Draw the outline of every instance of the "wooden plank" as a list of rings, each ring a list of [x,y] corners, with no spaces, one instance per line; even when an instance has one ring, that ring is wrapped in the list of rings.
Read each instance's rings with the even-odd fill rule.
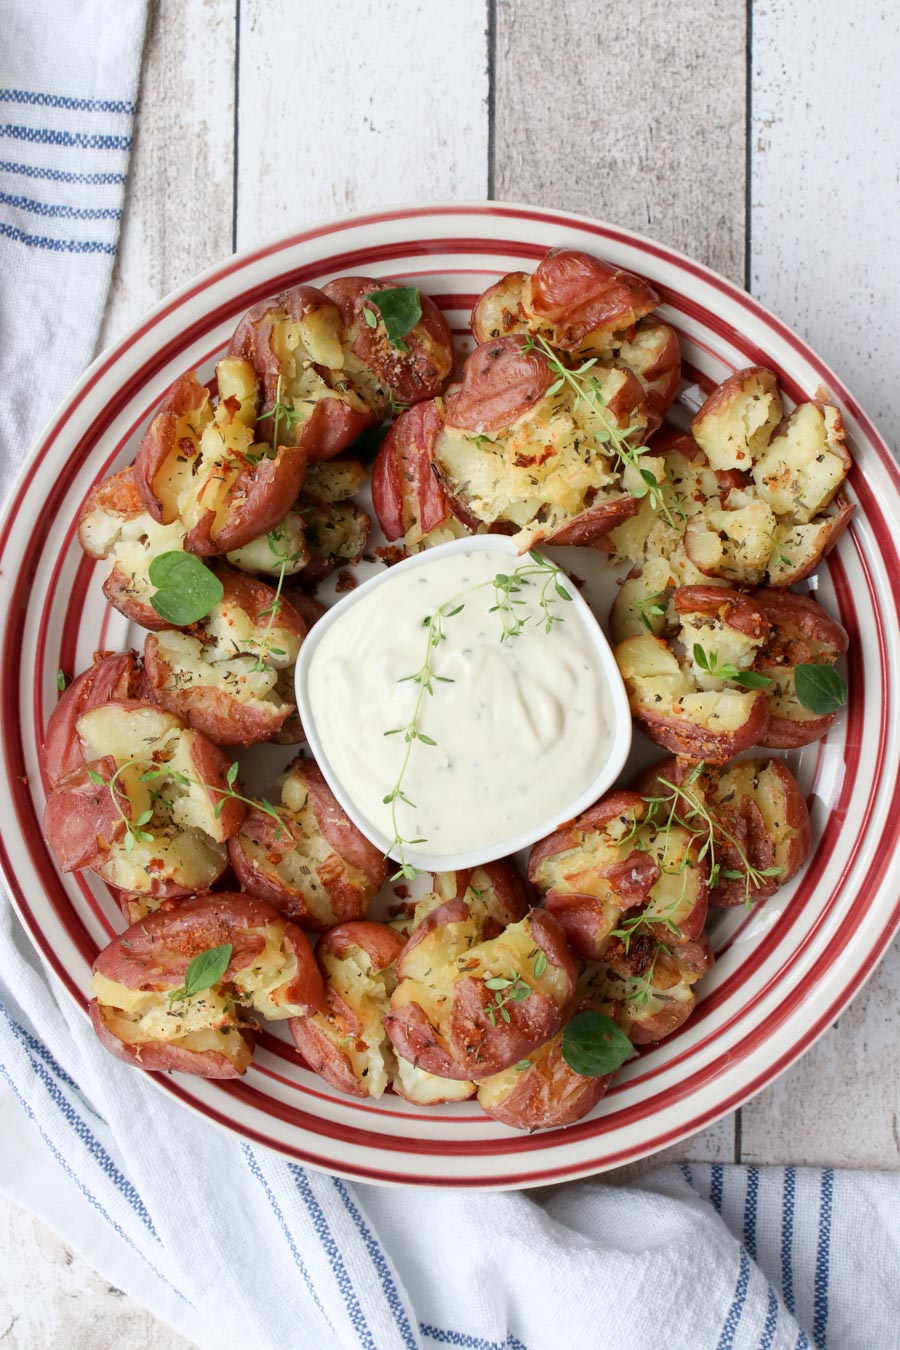
[[[896,387],[900,356],[900,186],[896,167],[900,161],[900,8],[895,5],[844,5],[834,0],[812,5],[806,0],[759,1],[754,8],[753,29],[751,284],[754,294],[800,332],[845,380],[895,448],[900,442],[900,407]]]
[[[232,251],[235,0],[204,0],[203,5],[152,2],[148,19],[136,128],[122,230],[110,301],[100,341],[101,348],[146,312],[159,299]]]
[[[383,0],[377,5],[360,5],[357,0],[308,0],[299,8],[293,0],[241,0],[240,40],[237,244],[240,248],[304,222],[391,203],[485,197],[487,189],[487,34],[485,0],[456,0],[453,5],[432,6],[416,0]]]
[[[896,317],[900,309],[900,194],[896,167],[900,159],[900,95],[896,75],[900,41],[900,11],[891,6],[841,6],[834,0],[811,7],[805,0],[785,0],[782,4],[756,3],[753,15],[750,277],[754,293],[788,323],[797,328],[846,381],[895,446],[900,438],[900,409],[895,392],[900,346]],[[900,951],[896,946],[859,999],[806,1057],[743,1111],[743,1159],[896,1168],[900,1165],[900,1069],[895,1048],[900,1016]]]
[[[745,8],[743,0],[708,0],[680,9],[674,22],[671,6],[658,0],[613,0],[599,8],[590,0],[562,0],[551,7],[534,0],[497,0],[494,65],[493,178],[496,197],[585,212],[631,228],[675,246],[739,281],[744,276],[745,178]],[[732,1115],[654,1160],[730,1161],[735,1157],[736,1121]],[[611,1180],[624,1181],[649,1169],[645,1162],[609,1174]],[[715,62],[709,58],[709,30],[715,26]]]
[[[676,10],[665,0],[560,0],[551,6],[539,0],[497,0],[495,79],[494,180],[496,197],[580,211],[639,231],[684,251],[736,280],[743,281],[745,229],[745,0],[697,0]]]

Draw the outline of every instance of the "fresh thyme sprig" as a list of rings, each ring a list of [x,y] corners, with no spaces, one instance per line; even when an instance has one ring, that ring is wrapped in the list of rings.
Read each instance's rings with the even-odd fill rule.
[[[664,617],[667,612],[666,606],[660,602],[665,599],[667,591],[663,590],[655,594],[647,596],[634,602],[634,608],[636,609],[639,621],[649,632],[653,633],[653,626],[650,616]]]
[[[691,770],[683,785],[678,785],[663,777],[658,780],[661,787],[667,789],[666,795],[643,796],[649,810],[642,819],[635,821],[631,833],[620,842],[635,836],[643,826],[654,824],[667,841],[673,826],[681,827],[701,841],[696,857],[698,862],[709,857],[709,888],[714,889],[721,879],[744,880],[746,908],[752,907],[752,890],[759,889],[766,878],[782,875],[782,867],[756,868],[740,843],[707,808],[700,796],[690,790],[703,772],[704,765],[702,761]],[[730,845],[739,860],[739,868],[724,868],[720,860],[724,845]],[[686,850],[677,872],[690,865],[690,851]],[[662,819],[665,810],[669,813]]]
[[[284,542],[284,534],[279,526],[267,533],[267,540],[270,550],[280,564],[277,582],[273,599],[267,607],[259,611],[258,618],[269,617],[262,638],[252,640],[257,648],[257,659],[252,669],[255,673],[267,670],[267,661],[270,656],[286,656],[285,649],[272,646],[272,629],[283,605],[281,596],[285,577],[288,566],[298,561],[302,555],[298,552],[290,553],[285,549],[279,552],[278,545]]]
[[[619,938],[623,944],[626,955],[629,953],[632,941],[644,931],[652,934],[654,929],[665,928],[679,942],[683,936],[681,930],[672,917],[673,912],[679,907],[683,900],[686,887],[687,873],[685,868],[678,868],[683,872],[684,878],[682,893],[660,912],[656,913],[646,910],[623,921],[620,926],[611,932],[610,936]]]
[[[214,817],[218,819],[227,800],[237,800],[272,817],[276,822],[276,839],[280,839],[283,830],[291,837],[291,833],[277,809],[265,799],[257,800],[245,796],[234,789],[239,767],[234,761],[227,771],[225,788],[192,778],[165,765],[139,758],[132,758],[118,766],[110,778],[106,779],[95,770],[88,770],[88,777],[91,782],[108,790],[116,810],[125,827],[124,846],[127,852],[133,851],[136,843],[154,843],[155,836],[144,828],[153,819],[154,809],[149,807],[134,818],[123,809],[119,796],[129,797],[120,782],[122,776],[129,768],[140,767],[146,770],[139,775],[139,782],[151,782],[165,776],[185,787],[200,787],[219,795],[214,810]]]
[[[542,335],[538,334],[528,336],[523,350],[527,352],[537,350],[545,356],[550,367],[557,377],[546,393],[551,397],[567,386],[574,392],[573,412],[583,402],[599,421],[601,429],[593,432],[596,442],[614,453],[622,467],[631,467],[640,478],[640,484],[630,490],[632,497],[648,496],[654,508],[663,515],[670,526],[678,528],[664,497],[663,484],[652,471],[643,467],[639,458],[649,450],[646,445],[633,445],[629,439],[637,429],[633,424],[622,430],[609,410],[600,382],[592,372],[597,363],[597,357],[587,359],[576,370],[567,367]]]
[[[433,747],[437,743],[421,730],[419,723],[425,695],[434,695],[434,682],[453,683],[450,677],[435,675],[433,668],[434,651],[446,638],[445,621],[460,613],[467,596],[489,587],[493,588],[496,602],[488,612],[501,615],[501,641],[510,640],[522,632],[530,616],[521,617],[514,608],[527,603],[519,597],[524,586],[531,584],[531,578],[544,577],[538,602],[544,614],[544,630],[549,633],[554,623],[563,622],[552,610],[557,598],[570,602],[572,597],[561,583],[558,570],[534,549],[527,554],[531,563],[519,565],[511,574],[498,573],[491,580],[468,587],[456,593],[423,618],[422,625],[426,632],[425,650],[422,664],[417,671],[401,678],[401,683],[415,683],[417,694],[409,721],[404,725],[384,732],[385,736],[404,736],[405,750],[393,787],[383,796],[383,803],[390,806],[393,838],[385,856],[395,852],[399,867],[389,880],[413,879],[418,871],[405,857],[405,846],[427,842],[422,838],[408,838],[401,833],[397,809],[401,803],[415,810],[415,805],[402,790],[415,741]]]
[[[292,403],[285,402],[282,397],[283,387],[283,377],[279,374],[276,389],[276,398],[272,408],[260,415],[257,421],[261,422],[269,418],[273,418],[272,437],[273,448],[277,451],[279,442],[280,424],[282,420],[286,423],[287,429],[291,430],[302,415]]]
[[[507,1024],[512,1020],[506,1005],[511,1002],[522,1002],[534,992],[532,988],[514,969],[510,969],[507,977],[497,976],[484,979],[485,987],[494,994],[494,998],[487,1008],[487,1016],[491,1026],[496,1027],[498,1014]]]
[[[694,661],[700,669],[715,678],[737,684],[746,689],[764,688],[772,683],[772,678],[751,670],[741,670],[732,663],[720,662],[716,651],[706,652],[698,642],[693,647]]]

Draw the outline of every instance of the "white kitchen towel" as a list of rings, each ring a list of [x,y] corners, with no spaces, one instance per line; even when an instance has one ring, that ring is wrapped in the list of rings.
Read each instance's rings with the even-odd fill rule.
[[[5,1145],[0,1155],[0,1185],[48,1222],[107,1277],[206,1350],[236,1341],[258,1350],[317,1345],[321,1349],[409,1350],[444,1345],[483,1350],[660,1350],[783,1350],[813,1346],[849,1350],[892,1350],[900,1345],[896,1290],[900,1263],[900,1176],[811,1169],[702,1166],[664,1167],[626,1188],[585,1181],[534,1194],[375,1188],[320,1175],[233,1138],[171,1102],[140,1075],[98,1047],[82,1011],[54,996],[7,907],[0,915],[0,1099]]]
[[[28,447],[62,395],[76,380],[93,357],[108,292],[119,230],[132,135],[146,12],[146,0],[3,0],[0,51],[0,366],[3,394],[0,404],[0,493],[5,495]]]

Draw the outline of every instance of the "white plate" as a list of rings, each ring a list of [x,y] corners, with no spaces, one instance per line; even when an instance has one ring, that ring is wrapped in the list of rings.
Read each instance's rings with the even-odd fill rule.
[[[811,396],[824,384],[842,408],[855,463],[848,486],[860,508],[847,534],[814,580],[819,598],[850,632],[848,708],[825,741],[790,757],[811,806],[816,848],[803,874],[753,913],[719,911],[711,929],[719,960],[702,987],[699,1009],[680,1032],[628,1065],[592,1116],[566,1129],[522,1135],[486,1118],[470,1103],[423,1110],[390,1095],[378,1102],[345,1098],[299,1066],[284,1036],[267,1031],[246,1079],[223,1083],[175,1075],[153,1076],[163,1090],[226,1128],[318,1168],[383,1183],[520,1186],[576,1177],[641,1157],[705,1126],[763,1088],[827,1028],[874,968],[900,922],[900,903],[891,870],[898,834],[899,719],[891,718],[900,642],[900,485],[891,453],[846,389],[797,336],[727,281],[660,245],[588,219],[525,207],[486,204],[403,208],[318,226],[235,257],[164,302],[88,371],[39,439],[0,523],[2,771],[9,804],[0,847],[2,872],[29,934],[72,997],[85,1006],[93,956],[122,922],[104,885],[82,876],[60,877],[40,832],[44,793],[38,757],[43,729],[57,696],[57,669],[73,674],[90,663],[94,650],[142,643],[141,635],[105,604],[94,564],[81,555],[73,536],[79,507],[93,483],[132,460],[143,426],[174,377],[193,366],[208,374],[242,312],[285,285],[356,272],[421,287],[435,298],[463,343],[469,309],[480,290],[509,270],[531,270],[550,245],[584,248],[647,277],[663,294],[662,315],[678,329],[685,366],[686,401],[742,365],[758,363],[773,369],[789,402]],[[559,554],[566,570],[580,571],[575,550]]]

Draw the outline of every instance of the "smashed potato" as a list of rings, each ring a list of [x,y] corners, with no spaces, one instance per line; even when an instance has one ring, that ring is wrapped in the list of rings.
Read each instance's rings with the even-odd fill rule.
[[[152,699],[182,718],[218,745],[249,744],[278,737],[293,742],[303,738],[296,716],[293,669],[307,628],[305,622],[288,601],[262,582],[221,567],[218,572],[224,591],[223,599],[191,631],[169,630],[147,635],[143,662]]]
[[[228,845],[232,864],[242,884],[309,929],[321,931],[348,920],[362,919],[388,873],[383,855],[350,821],[312,760],[301,755],[291,766],[283,785],[278,817],[258,809],[251,811]]]
[[[112,940],[95,960],[89,1012],[101,1044],[125,1062],[150,1071],[176,1070],[211,1078],[228,1078],[243,1075],[252,1060],[255,1024],[246,1014],[252,1010],[273,1021],[303,1015],[320,1005],[323,983],[306,936],[269,906],[250,896],[227,892],[193,897],[174,908],[149,915]],[[226,968],[214,983],[191,993],[184,983],[192,959],[226,945],[231,947]]]

